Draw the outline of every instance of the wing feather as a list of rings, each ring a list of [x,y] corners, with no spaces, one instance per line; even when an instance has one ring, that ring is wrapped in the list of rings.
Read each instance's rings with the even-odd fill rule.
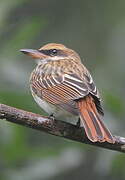
[[[104,115],[104,113],[103,109],[101,105],[101,101],[99,93],[97,88],[96,87],[91,75],[90,74],[87,70],[85,75],[84,73],[84,76],[87,83],[89,90],[89,91],[93,98],[97,109],[98,111],[101,115]]]
[[[99,112],[102,113],[103,111],[100,104],[100,100],[98,91],[88,70],[86,74],[83,74],[83,78],[78,75],[79,74],[71,73],[52,73],[54,74],[51,73],[45,76],[44,74],[37,74],[33,73],[31,82],[32,81],[31,85],[33,88],[33,90],[40,98],[42,94],[42,98],[46,101],[50,103],[64,108],[65,109],[73,112],[74,111],[76,112],[76,110],[73,110],[76,108],[76,103],[72,103],[74,102],[78,99],[83,98],[90,93],[94,98],[96,106]],[[67,107],[66,105],[67,103]]]

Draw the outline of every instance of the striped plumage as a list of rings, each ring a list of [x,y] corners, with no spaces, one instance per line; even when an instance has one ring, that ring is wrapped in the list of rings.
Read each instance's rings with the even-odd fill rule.
[[[99,94],[97,89],[90,74],[86,68],[81,62],[79,55],[74,51],[68,48],[61,44],[50,43],[44,46],[38,50],[24,49],[20,51],[27,54],[38,60],[38,65],[34,70],[31,75],[30,82],[31,91],[33,96],[36,101],[44,110],[50,114],[52,114],[56,117],[61,116],[65,116],[69,117],[73,119],[75,117],[73,116],[80,117],[81,124],[85,129],[85,131],[89,139],[93,142],[103,142],[108,141],[106,142],[114,143],[114,139],[113,137],[102,121],[100,115],[103,115],[103,110],[101,106],[100,101]]]

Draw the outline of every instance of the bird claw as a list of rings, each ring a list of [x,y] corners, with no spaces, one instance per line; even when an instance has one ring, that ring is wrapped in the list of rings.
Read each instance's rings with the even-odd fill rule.
[[[49,119],[54,120],[55,120],[54,114],[50,114]]]

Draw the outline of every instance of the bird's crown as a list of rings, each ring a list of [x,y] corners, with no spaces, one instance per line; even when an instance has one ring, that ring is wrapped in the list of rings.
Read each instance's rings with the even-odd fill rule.
[[[61,49],[59,50],[67,49],[65,48],[67,47],[62,44],[53,43],[49,43],[45,45],[40,48],[39,50],[43,50],[44,48],[44,50],[51,49]]]

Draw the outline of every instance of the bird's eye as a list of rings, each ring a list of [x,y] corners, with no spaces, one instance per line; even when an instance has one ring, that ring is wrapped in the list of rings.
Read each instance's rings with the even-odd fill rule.
[[[57,49],[51,49],[50,52],[51,57],[52,56],[56,56],[57,54]]]

